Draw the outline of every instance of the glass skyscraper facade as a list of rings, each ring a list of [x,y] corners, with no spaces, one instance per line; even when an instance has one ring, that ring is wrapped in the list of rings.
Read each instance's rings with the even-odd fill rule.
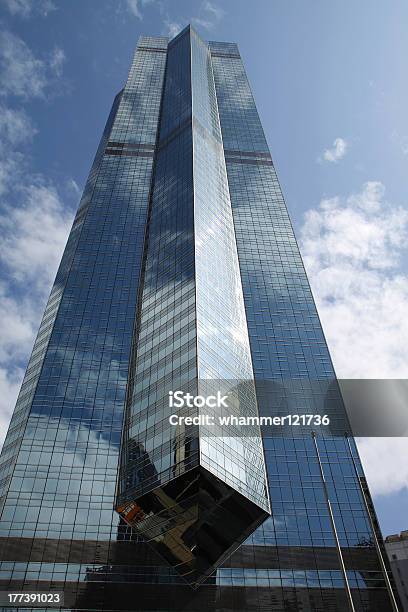
[[[237,46],[231,43],[205,42],[189,26],[173,39],[145,37],[140,38],[126,85],[116,97],[99,146],[40,327],[0,459],[0,590],[13,592],[64,591],[64,610],[212,611],[383,611],[394,610],[382,561],[383,544],[353,439],[344,436],[348,423],[319,319],[268,147]],[[248,417],[294,413],[330,414],[332,427],[274,432],[253,426],[245,436],[230,429],[213,432],[200,425],[170,427],[168,391],[180,389],[196,394],[218,389],[223,381],[229,381],[234,412]],[[201,410],[194,408],[188,414],[195,417]]]

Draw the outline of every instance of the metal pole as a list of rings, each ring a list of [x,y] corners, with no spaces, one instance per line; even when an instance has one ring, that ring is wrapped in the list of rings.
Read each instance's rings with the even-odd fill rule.
[[[329,515],[334,536],[336,544],[337,553],[339,562],[343,577],[347,597],[350,611],[355,612],[355,609],[352,597],[350,586],[348,581],[347,574],[342,553],[338,536],[331,504],[328,492],[328,490],[318,447],[316,433],[312,430],[312,439],[313,439],[317,457],[322,481]]]
[[[360,479],[356,462],[352,452],[352,449],[348,433],[346,432],[345,436],[346,438],[350,454],[353,464],[360,490],[368,516],[370,525],[372,530],[375,547],[377,552],[382,572],[390,599],[393,612],[399,612],[399,609],[397,605],[385,563],[383,557],[380,545],[377,537],[374,523],[365,492]]]

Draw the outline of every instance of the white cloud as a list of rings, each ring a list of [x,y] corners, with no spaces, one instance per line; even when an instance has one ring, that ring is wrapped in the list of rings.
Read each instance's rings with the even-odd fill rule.
[[[33,137],[37,132],[31,121],[30,117],[22,110],[10,108],[0,104],[0,195],[2,195],[11,189],[16,183],[19,180],[25,166],[25,159],[23,154],[15,150],[16,145],[24,145],[31,141]]]
[[[43,183],[37,177],[34,181],[19,188],[14,204],[4,208],[0,218],[0,260],[2,265],[4,282],[0,285],[0,335],[1,339],[0,362],[0,444],[6,432],[6,426],[13,410],[23,375],[23,368],[29,356],[40,321],[50,287],[54,278],[71,223],[72,214],[64,205],[54,187]]]
[[[165,29],[164,34],[170,38],[173,38],[182,30],[183,26],[181,22],[174,21],[168,18],[167,17],[164,21]]]
[[[21,368],[10,368],[0,367],[0,448],[1,448],[16,401],[19,391],[24,372]]]
[[[402,490],[408,487],[408,458],[407,441],[405,437],[393,438],[361,438],[357,439],[358,448],[364,467],[365,474],[371,490],[371,493],[375,495],[388,495]]]
[[[10,152],[9,156],[0,157],[0,196],[10,190],[16,179],[16,177],[25,163],[24,157],[19,152]],[[4,147],[0,147],[0,151],[2,151]]]
[[[30,118],[24,110],[0,104],[0,194],[2,198],[0,205],[0,264],[1,268],[0,305],[0,443],[6,432],[6,427],[14,407],[28,357],[31,350],[52,281],[55,275],[71,222],[72,213],[62,200],[55,186],[40,175],[32,175],[26,155],[15,147],[21,147],[30,142],[37,131]],[[45,98],[48,89],[61,74],[65,56],[63,51],[56,47],[47,59],[38,59],[21,39],[8,31],[0,30],[0,86],[2,95],[14,95],[25,99],[33,97]],[[34,5],[24,0],[7,3],[9,10],[24,17],[28,17]],[[72,179],[63,187],[71,201],[73,195],[78,198],[78,187]],[[44,1],[37,4],[35,10],[51,10],[51,4]]]
[[[401,206],[388,203],[385,199],[385,187],[377,181],[364,184],[361,191],[346,198],[338,197],[322,200],[318,208],[306,213],[301,233],[301,250],[338,376],[344,378],[408,378],[408,276],[401,271],[400,263],[408,248],[408,211]],[[364,439],[359,446],[373,494],[390,493],[408,486],[408,469],[395,469],[395,465],[408,465],[408,446],[405,439]]]
[[[11,293],[9,283],[3,282],[0,287],[0,326],[1,332],[0,363],[6,365],[9,358],[12,356],[13,362],[24,360],[32,347],[34,336],[33,324],[37,322],[39,315],[38,308],[32,304],[29,297],[16,299]]]
[[[34,12],[44,17],[53,11],[57,8],[51,0],[3,0],[3,2],[9,11],[14,16],[19,16],[25,18],[29,18]]]
[[[202,3],[200,10],[200,16],[191,18],[192,23],[200,27],[210,30],[217,26],[225,14],[225,11],[215,4],[208,1]]]
[[[408,211],[400,206],[393,206],[384,201],[384,186],[377,181],[364,184],[362,191],[347,198],[337,197],[323,200],[318,209],[307,211],[301,233],[301,244],[305,265],[308,271],[318,306],[339,375],[343,377],[390,378],[406,377],[408,373],[408,318],[404,316],[408,305],[408,278],[399,269],[399,262],[407,247],[408,231]]]
[[[24,99],[33,97],[44,98],[48,87],[54,83],[56,77],[60,77],[65,56],[62,50],[58,48],[54,49],[50,57],[46,59],[38,59],[22,39],[8,31],[2,30],[0,34],[0,80],[1,94],[18,96]]]
[[[337,162],[344,157],[347,151],[348,147],[348,143],[342,138],[336,138],[333,143],[332,148],[326,149],[323,154],[323,160],[336,163]],[[318,160],[321,161],[321,158]]]
[[[1,270],[0,301],[0,444],[6,432],[8,422],[14,407],[28,357],[31,350],[52,281],[55,275],[71,222],[72,214],[61,199],[55,187],[41,176],[30,173],[26,157],[14,147],[27,143],[36,132],[27,114],[23,111],[2,106],[0,113],[0,192],[2,196],[0,211],[0,264]],[[74,181],[68,187],[72,193],[76,185]]]
[[[13,290],[9,283],[5,282],[0,285],[0,335],[1,339],[0,358],[0,447],[1,447],[17,399],[24,373],[24,367],[32,348],[36,332],[40,322],[41,312],[45,302],[45,296],[42,300],[38,294],[23,293],[22,297],[18,298],[13,294]]]
[[[66,240],[68,228],[71,220],[71,214],[65,208],[55,188],[40,182],[36,182],[19,188],[19,204],[7,207],[0,217],[0,258],[14,280],[20,283],[35,285],[38,290],[42,292],[49,288],[51,278],[50,274],[54,275],[61,255],[61,249]]]
[[[80,196],[82,195],[82,191],[77,183],[73,178],[69,178],[67,181],[66,186],[67,191],[76,199],[81,197]]]
[[[165,6],[163,2],[156,2],[156,0],[124,0],[127,10],[135,17],[141,21],[143,18],[143,11],[146,6],[150,4],[156,4],[163,19],[164,27],[164,34],[172,38],[178,34],[188,23],[192,23],[197,26],[209,30],[211,30],[218,24],[225,14],[225,11],[215,3],[205,0],[201,4],[197,16],[174,18],[166,9],[169,4]]]
[[[30,118],[25,111],[8,108],[0,104],[0,147],[3,148],[5,144],[18,145],[31,140],[37,132],[32,123]]]
[[[44,90],[47,84],[46,71],[46,67],[44,62],[34,57],[33,53],[22,40],[10,32],[2,31],[0,34],[0,82],[3,94],[11,94],[23,97],[40,97],[44,95]]]
[[[164,35],[173,38],[185,27],[190,23],[199,28],[203,28],[207,30],[213,30],[225,15],[225,11],[215,4],[208,1],[203,1],[200,6],[198,16],[182,17],[179,19],[175,19],[167,14],[164,16]],[[161,8],[162,15],[164,13],[162,5],[159,5]]]
[[[60,47],[55,47],[50,57],[49,64],[52,71],[58,76],[62,76],[62,68],[66,58],[64,51]]]
[[[142,13],[141,13],[139,0],[126,0],[129,11],[136,17],[139,19],[142,19]]]
[[[208,1],[207,1],[203,3],[203,9],[205,10],[217,21],[221,20],[224,15],[225,15],[225,11],[218,6]]]
[[[141,20],[143,19],[142,9],[147,5],[152,3],[156,0],[126,0],[127,7],[130,13],[137,18]]]

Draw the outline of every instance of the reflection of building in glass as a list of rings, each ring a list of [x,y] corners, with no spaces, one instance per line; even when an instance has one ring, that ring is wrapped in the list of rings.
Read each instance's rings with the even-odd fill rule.
[[[385,540],[385,547],[387,552],[396,586],[398,590],[403,608],[404,611],[408,611],[408,530],[407,530],[400,533],[387,536]]]
[[[236,44],[205,42],[189,27],[173,39],[141,37],[126,85],[115,99],[45,312],[1,456],[0,589],[64,590],[67,609],[187,611],[277,610],[386,611],[392,609],[361,488],[362,470],[354,445],[341,436],[348,428],[328,351],[271,158]],[[199,427],[169,427],[167,392],[178,388],[198,394],[226,380],[237,381],[234,410],[247,415],[329,411],[336,427],[311,438],[310,432],[264,432],[263,442],[256,427],[250,436],[236,437],[221,429],[216,436]]]

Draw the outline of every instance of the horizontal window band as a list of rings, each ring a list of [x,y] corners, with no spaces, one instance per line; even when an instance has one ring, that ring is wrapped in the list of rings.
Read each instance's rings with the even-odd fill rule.
[[[55,562],[82,563],[96,563],[147,566],[160,564],[160,561],[147,544],[141,541],[137,535],[133,535],[129,540],[116,540],[112,541],[68,539],[32,537],[0,537],[0,561],[17,562],[41,562],[46,563]],[[337,561],[336,547],[304,546],[247,545],[243,544],[228,559],[228,568],[270,568],[300,570],[316,569],[321,570],[332,570]],[[374,548],[342,547],[346,570],[382,571]],[[163,565],[168,566],[164,560]]]
[[[225,149],[224,152],[226,156],[230,156],[251,157],[259,157],[269,159],[271,159],[271,156],[269,152],[246,151],[245,151]]]
[[[142,149],[151,150],[153,151],[156,145],[152,144],[132,143],[122,142],[112,141],[108,141],[107,146],[107,147],[124,148]]]
[[[147,157],[151,158],[154,156],[154,152],[146,151],[139,151],[111,149],[106,149],[105,152],[106,155],[117,156],[143,157]]]
[[[211,52],[211,56],[213,57],[228,58],[241,59],[241,57],[239,54],[227,53]]]
[[[154,47],[143,47],[139,46],[138,48],[137,46],[137,51],[154,52],[167,54],[167,49],[158,48]]]
[[[272,160],[268,160],[264,159],[260,160],[255,159],[233,158],[227,158],[226,156],[225,161],[231,163],[249,164],[258,165],[264,165],[273,166],[273,164]]]

